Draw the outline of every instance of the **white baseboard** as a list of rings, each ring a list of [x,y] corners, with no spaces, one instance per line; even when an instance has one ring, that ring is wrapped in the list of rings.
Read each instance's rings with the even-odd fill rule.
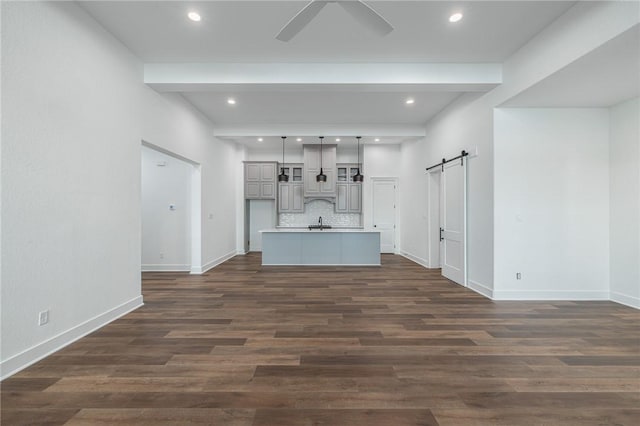
[[[399,254],[404,257],[426,268],[430,268],[428,261],[424,259],[406,252],[400,250]]]
[[[623,294],[616,292],[610,292],[609,300],[637,309],[640,309],[640,298]]]
[[[588,291],[497,291],[493,290],[493,300],[521,300],[525,301],[550,300],[583,301],[592,301],[609,300],[609,295],[607,292],[593,291],[592,292]]]
[[[263,263],[262,266],[297,266],[301,267],[314,266],[342,267],[350,267],[354,266],[359,267],[380,267],[381,265],[380,263],[374,264],[369,263],[367,264],[339,264],[333,263],[321,264],[323,263],[317,264],[310,264],[288,263]]]
[[[468,280],[468,288],[490,299],[494,299],[494,290],[478,282],[472,280]]]
[[[207,271],[233,257],[238,253],[234,250],[216,259],[210,261],[206,263],[200,267],[195,266],[191,268],[190,273],[193,274],[202,274],[207,272]]]
[[[191,266],[188,264],[142,264],[141,267],[142,272],[188,272],[191,270]]]
[[[138,296],[108,311],[94,317],[76,326],[53,337],[26,350],[5,360],[0,363],[0,380],[3,380],[57,351],[83,337],[104,326],[122,316],[138,308],[143,305],[143,301],[142,296]]]

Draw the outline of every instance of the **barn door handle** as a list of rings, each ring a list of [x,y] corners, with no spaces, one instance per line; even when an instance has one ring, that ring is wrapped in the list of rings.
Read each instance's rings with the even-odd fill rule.
[[[442,228],[440,228],[440,241],[443,241],[444,239],[443,235],[444,229]]]

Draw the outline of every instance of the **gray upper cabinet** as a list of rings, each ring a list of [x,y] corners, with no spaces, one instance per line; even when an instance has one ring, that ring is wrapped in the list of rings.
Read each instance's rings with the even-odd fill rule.
[[[277,162],[245,162],[245,199],[276,199],[276,186]]]
[[[279,213],[300,213],[304,212],[304,204],[303,183],[279,183],[279,194],[278,209]]]
[[[338,181],[336,186],[337,188],[337,195],[335,207],[335,211],[338,213],[361,213],[362,209],[362,184],[360,183],[353,182],[352,178],[357,172],[357,164],[337,164],[336,168]]]
[[[320,172],[321,165],[320,156],[320,145],[304,145],[304,196],[307,197],[329,198],[336,197],[336,145],[329,145],[323,144],[322,151],[322,166],[323,172],[327,177],[327,182],[317,182],[316,177]]]
[[[278,170],[278,174],[283,167],[285,172],[289,177],[289,181],[285,183],[278,183],[279,192],[278,197],[278,213],[299,213],[304,212],[304,195],[303,172],[303,164],[280,164]]]
[[[355,164],[337,164],[336,168],[337,172],[337,183],[353,183],[353,178],[356,174],[358,169],[358,165],[354,163]]]

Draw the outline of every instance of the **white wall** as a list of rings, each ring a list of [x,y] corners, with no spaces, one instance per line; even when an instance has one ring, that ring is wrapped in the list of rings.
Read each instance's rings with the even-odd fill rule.
[[[142,265],[142,271],[191,271],[191,191],[192,177],[194,166],[184,161],[149,148],[142,145],[142,156],[141,169],[142,181],[141,185]]]
[[[429,213],[426,167],[441,162],[442,158],[451,158],[459,155],[462,150],[479,154],[468,160],[468,222],[467,226],[468,242],[468,278],[470,286],[486,294],[493,288],[493,152],[492,99],[490,95],[466,94],[458,98],[444,111],[427,124],[425,139],[412,144],[404,144],[402,148],[402,187],[401,194],[402,234],[401,243],[404,254],[424,265],[429,265]]]
[[[363,209],[362,213],[363,225],[365,229],[372,229],[373,225],[373,190],[372,177],[400,177],[401,145],[372,144],[364,145],[363,152],[363,158],[362,173],[364,176],[364,181],[362,185],[363,196],[362,205]],[[398,222],[396,225],[396,241],[399,242],[400,236],[400,206],[398,206]],[[403,190],[400,179],[396,195],[399,198]]]
[[[429,264],[429,248],[428,244],[429,236],[428,223],[429,219],[428,208],[428,180],[425,174],[427,142],[423,139],[412,142],[406,142],[402,144],[399,172],[400,180],[402,184],[402,190],[399,195],[400,213],[400,220],[402,224],[401,239],[401,253],[426,267],[437,267]]]
[[[202,165],[202,250],[203,268],[236,252],[235,222],[236,191],[219,177],[236,170],[235,146],[212,138],[211,125],[178,95],[161,96],[142,83],[142,63],[75,4],[64,2],[2,2],[2,106],[3,112],[2,135],[2,286],[2,376],[6,376],[141,304],[140,272],[141,258],[140,144],[143,139]],[[50,324],[37,326],[38,312],[50,309]]]
[[[611,299],[640,309],[640,99],[636,98],[610,108],[610,265],[610,285]]]
[[[609,223],[608,193],[609,189],[608,109],[497,109],[495,113],[495,228],[495,264],[494,299],[608,299],[609,265]],[[521,280],[516,280],[516,273],[521,273]]]
[[[424,168],[440,161],[444,157],[449,158],[459,154],[460,150],[473,151],[477,146],[478,156],[469,160],[468,179],[468,275],[470,287],[488,296],[492,296],[494,285],[494,259],[493,236],[494,232],[493,181],[493,109],[524,90],[560,70],[585,54],[600,46],[638,23],[639,19],[639,4],[635,2],[579,2],[505,61],[503,71],[503,84],[485,95],[467,94],[461,96],[427,124],[425,140],[402,146],[402,182],[410,188],[403,186],[401,198],[402,230],[402,252],[410,255],[424,263],[428,257],[428,245],[422,239],[429,234],[428,223],[423,214],[409,211],[412,205],[417,205],[426,213],[425,201],[413,199],[412,194],[426,194],[426,177],[420,175]]]
[[[212,137],[212,125],[196,110],[179,95],[175,94],[159,95],[146,86],[142,86],[144,103],[142,121],[143,125],[142,132],[144,141],[159,147],[200,165],[202,187],[200,192],[201,200],[201,266],[192,266],[192,272],[196,273],[205,271],[236,254],[236,197],[242,197],[242,192],[238,193],[234,180],[228,177],[237,175],[239,153],[235,144]]]

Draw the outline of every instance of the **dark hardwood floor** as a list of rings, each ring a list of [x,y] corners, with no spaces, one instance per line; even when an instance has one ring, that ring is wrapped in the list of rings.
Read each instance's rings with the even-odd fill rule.
[[[398,256],[384,255],[382,267],[260,267],[260,255],[253,254],[235,258],[199,277],[180,273],[148,273],[143,275],[144,306],[2,382],[2,425],[41,424],[99,425],[109,424],[332,425],[640,425],[640,311],[609,302],[493,302],[442,278],[437,271],[429,270]]]

